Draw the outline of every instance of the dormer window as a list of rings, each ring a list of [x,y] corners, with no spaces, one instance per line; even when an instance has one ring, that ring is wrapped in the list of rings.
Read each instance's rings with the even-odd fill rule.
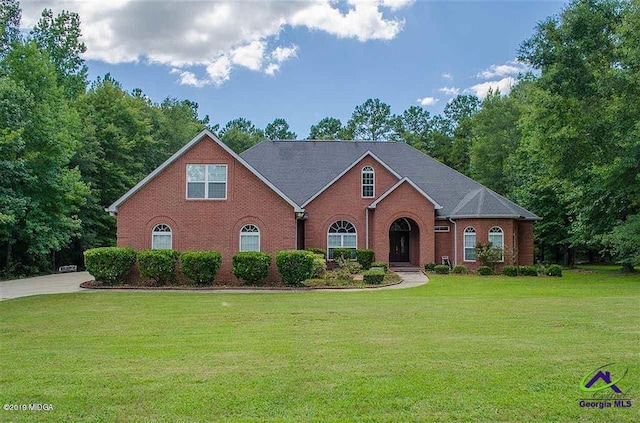
[[[363,198],[373,198],[375,195],[375,176],[373,167],[369,166],[365,166],[362,170],[362,178],[361,176],[362,183],[361,190],[361,194]]]

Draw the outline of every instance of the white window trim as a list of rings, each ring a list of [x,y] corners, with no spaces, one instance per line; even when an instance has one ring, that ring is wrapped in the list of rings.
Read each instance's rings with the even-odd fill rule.
[[[165,236],[169,235],[169,243],[170,247],[167,249],[173,249],[173,232],[172,228],[168,225],[164,223],[158,223],[152,228],[151,237],[151,249],[160,249],[155,247],[154,242],[155,236],[156,234]],[[169,229],[168,233],[167,231],[160,231],[156,232],[156,229],[160,226],[165,226]]]
[[[326,244],[327,256],[327,260],[333,260],[333,258],[329,259],[329,249],[340,248],[349,248],[355,251],[358,247],[357,230],[356,226],[350,221],[343,219],[335,221],[331,224],[327,230]],[[329,232],[332,226],[339,221],[344,221],[348,223],[353,227],[355,232],[351,233],[345,233]],[[329,247],[329,235],[340,235],[340,247]],[[355,247],[344,247],[344,235],[351,235],[355,237]]]
[[[361,173],[361,197],[364,198],[375,198],[375,171],[373,167],[368,165],[362,168]],[[372,176],[372,183],[370,184],[364,184],[364,177],[365,173],[370,173]],[[364,196],[364,187],[367,186],[371,186],[372,188],[372,195],[370,196]]]
[[[501,227],[495,226],[489,230],[488,235],[488,242],[491,242],[491,236],[492,232],[491,231],[495,229],[499,229],[500,231],[499,233],[501,237],[501,242],[502,258],[497,261],[501,263],[504,262],[504,231]],[[499,232],[495,232],[496,235]]]
[[[185,198],[190,201],[200,201],[204,200],[211,201],[222,201],[227,200],[228,194],[228,164],[224,163],[188,163],[185,168]],[[188,197],[188,186],[189,182],[188,177],[188,166],[205,166],[205,194],[204,198],[192,198]],[[208,198],[209,183],[208,178],[208,173],[207,166],[224,166],[225,170],[225,194],[224,198]]]
[[[477,232],[474,227],[469,227],[464,228],[463,235],[463,261],[466,262],[476,262],[476,260],[475,259],[471,260],[467,259],[467,257],[466,250],[467,252],[466,241],[467,233],[471,234],[472,233],[473,233],[475,240],[473,249],[474,248],[475,250],[475,245],[477,242]],[[472,232],[467,232],[467,229],[471,229],[474,231]]]
[[[446,233],[450,232],[450,227],[445,225],[441,226],[435,226],[434,228],[434,232],[439,233]]]
[[[240,230],[239,243],[239,247],[238,251],[241,252],[247,252],[242,249],[242,238],[245,237],[251,236],[252,237],[257,235],[258,239],[258,248],[257,252],[261,252],[261,235],[259,227],[254,224],[250,223],[242,226]],[[243,229],[244,229],[248,226],[252,226],[256,228],[258,232],[247,232],[243,234]]]

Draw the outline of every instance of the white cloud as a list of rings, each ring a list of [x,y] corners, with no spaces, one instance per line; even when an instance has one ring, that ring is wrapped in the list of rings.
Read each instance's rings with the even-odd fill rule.
[[[197,78],[195,74],[189,71],[183,71],[174,67],[170,72],[172,74],[179,74],[179,83],[182,85],[187,85],[196,87],[200,88],[208,84],[207,80]]]
[[[477,74],[476,77],[484,79],[490,79],[498,77],[513,76],[517,76],[518,74],[525,73],[531,69],[526,65],[520,62],[516,61],[510,61],[506,63],[501,65],[492,65],[487,69]]]
[[[439,99],[432,97],[423,97],[425,98],[420,98],[416,100],[421,106],[430,106],[436,104],[439,100]]]
[[[438,91],[450,96],[456,96],[458,95],[460,91],[458,88],[452,87],[443,87],[438,90]]]
[[[446,73],[442,73],[441,76],[444,80],[445,79],[451,80],[453,77],[451,73],[445,72]]]
[[[490,81],[474,85],[466,90],[465,91],[473,92],[478,98],[483,99],[486,97],[490,89],[494,92],[498,89],[503,96],[509,94],[512,88],[516,84],[516,80],[512,77],[506,77],[502,79],[495,81]]]
[[[272,63],[268,65],[267,66],[264,71],[267,75],[273,76],[278,71],[280,67],[278,64]]]
[[[265,0],[252,2],[216,1],[152,1],[112,0],[108,2],[71,0],[22,1],[24,28],[31,28],[38,20],[42,9],[51,8],[56,14],[64,9],[76,12],[80,15],[83,40],[88,46],[84,58],[113,64],[146,61],[179,69],[180,83],[203,84],[194,74],[206,69],[208,83],[219,84],[229,79],[235,65],[259,72],[275,72],[274,63],[279,65],[297,55],[298,46],[277,46],[279,33],[286,27],[301,27],[313,31],[321,31],[340,38],[352,38],[361,41],[393,39],[403,28],[404,22],[392,13],[409,6],[414,0],[348,0],[346,5],[330,0],[297,1]]]

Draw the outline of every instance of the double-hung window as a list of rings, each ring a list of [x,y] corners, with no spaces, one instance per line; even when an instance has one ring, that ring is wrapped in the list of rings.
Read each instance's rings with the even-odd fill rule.
[[[504,234],[503,230],[499,227],[492,227],[489,231],[488,237],[488,241],[495,247],[500,248],[501,252],[502,252],[499,261],[502,262],[504,261]]]
[[[375,178],[374,171],[373,167],[369,166],[365,166],[362,170],[362,198],[373,198],[375,195]]]
[[[187,167],[187,199],[226,199],[227,195],[227,165],[223,164],[189,164]]]
[[[475,251],[476,241],[476,230],[472,227],[467,227],[464,231],[464,261],[469,261],[471,262],[476,261],[476,255]]]
[[[327,239],[328,258],[333,260],[333,252],[334,248],[348,248],[352,250],[352,258],[355,258],[355,253],[357,246],[357,234],[355,226],[347,220],[341,220],[333,223],[328,230]]]

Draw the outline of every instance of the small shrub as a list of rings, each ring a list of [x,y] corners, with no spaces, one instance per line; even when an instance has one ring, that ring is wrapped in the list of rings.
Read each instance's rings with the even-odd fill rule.
[[[538,276],[538,270],[536,266],[520,266],[519,269],[520,275],[527,276]]]
[[[314,252],[314,278],[320,278],[326,273],[327,269],[326,261],[324,255],[320,254],[315,254]]]
[[[457,265],[453,268],[452,273],[457,274],[468,274],[469,272],[468,268],[466,266],[462,265]]]
[[[551,265],[546,268],[546,273],[548,276],[557,277],[562,277],[562,267],[558,265]]]
[[[386,271],[384,267],[373,267],[373,266],[368,270],[372,270],[383,271],[381,272],[386,273]]]
[[[480,266],[479,268],[478,266],[477,273],[480,275],[484,276],[491,275],[493,274],[493,270],[490,267],[486,266]]]
[[[333,259],[336,260],[343,258],[341,259],[349,260],[353,258],[353,252],[354,250],[350,248],[334,248],[333,251]]]
[[[262,252],[239,252],[233,256],[232,260],[233,272],[235,276],[250,284],[257,284],[259,283],[268,276],[271,261],[271,257],[268,253]]]
[[[356,249],[356,258],[357,262],[361,265],[363,269],[368,270],[371,266],[374,259],[374,251],[370,249]]]
[[[492,273],[495,268],[496,264],[503,258],[503,249],[495,246],[490,242],[484,244],[480,242],[476,244],[474,251],[475,251],[476,259],[481,265],[481,267],[489,267],[492,269]]]
[[[502,270],[502,274],[507,276],[514,277],[519,275],[519,271],[518,266],[504,266],[504,268]]]
[[[276,262],[279,273],[285,283],[290,286],[298,286],[305,280],[314,276],[314,260],[315,256],[312,252],[300,250],[283,250],[276,253]]]
[[[431,272],[435,271],[436,265],[437,267],[436,263],[430,262],[431,263],[426,263],[424,266],[425,271],[430,272]]]
[[[138,265],[140,276],[153,279],[157,285],[164,285],[175,280],[176,265],[179,257],[179,252],[172,250],[155,250],[146,250],[138,252]]]
[[[384,268],[384,271],[387,272],[388,270],[388,264],[385,262],[376,261],[376,262],[371,263],[371,267],[379,267]]]
[[[305,249],[307,251],[313,252],[314,254],[318,254],[323,256],[323,258],[326,258],[326,250],[322,248],[312,247],[310,247]]]
[[[385,276],[385,272],[381,270],[370,269],[363,272],[363,280],[365,284],[370,285],[377,285],[383,282]]]
[[[121,282],[131,269],[135,262],[136,258],[136,253],[131,248],[113,247],[104,247],[85,250],[84,257],[86,270],[98,281],[108,284],[115,284]]]
[[[220,253],[216,251],[187,251],[180,254],[181,271],[183,275],[197,284],[201,285],[212,284],[216,274],[220,267],[222,258]]]
[[[440,274],[449,274],[450,270],[449,266],[445,265],[436,265],[434,268],[435,273]]]

